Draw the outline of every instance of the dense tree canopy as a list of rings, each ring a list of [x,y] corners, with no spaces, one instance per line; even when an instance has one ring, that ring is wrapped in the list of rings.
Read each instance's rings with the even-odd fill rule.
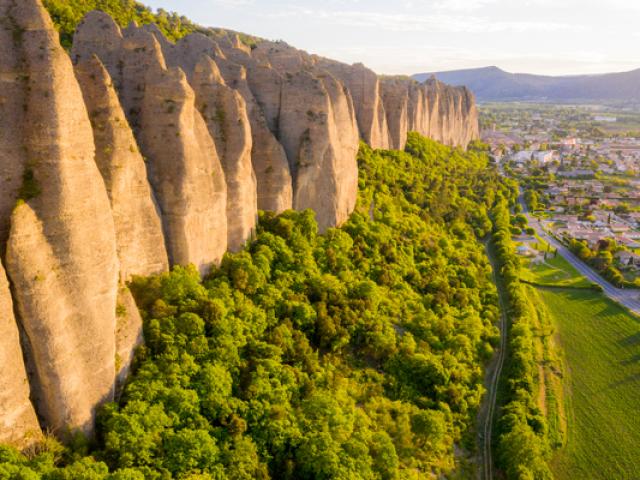
[[[520,282],[520,260],[516,253],[511,237],[511,218],[509,204],[515,202],[516,192],[512,190],[509,200],[500,197],[491,212],[494,223],[492,239],[500,267],[499,276],[508,299],[509,338],[507,363],[503,374],[504,394],[504,404],[500,412],[498,449],[500,465],[509,479],[526,480],[548,480],[553,478],[547,463],[550,455],[550,448],[547,436],[546,418],[536,403],[538,367],[535,359],[534,328],[532,324],[533,308]]]
[[[226,255],[220,267],[202,282],[193,267],[176,267],[172,272],[149,278],[137,278],[130,286],[143,313],[146,344],[138,350],[135,365],[120,402],[107,405],[100,413],[96,443],[89,445],[80,439],[64,450],[51,440],[36,453],[25,457],[7,448],[0,449],[0,478],[49,479],[421,479],[456,469],[455,447],[474,449],[473,426],[483,391],[483,366],[497,344],[497,295],[484,249],[478,239],[492,231],[488,213],[503,188],[484,153],[453,150],[411,133],[406,152],[360,150],[360,193],[357,209],[345,226],[319,235],[312,211],[261,214],[257,239],[240,253]]]
[[[60,34],[62,44],[67,48],[71,46],[74,33],[78,24],[87,13],[93,10],[100,10],[109,14],[123,28],[133,21],[139,24],[156,24],[169,39],[176,40],[194,31],[198,28],[186,18],[175,13],[170,13],[161,9],[156,14],[149,8],[134,0],[43,0],[43,4],[50,14]]]

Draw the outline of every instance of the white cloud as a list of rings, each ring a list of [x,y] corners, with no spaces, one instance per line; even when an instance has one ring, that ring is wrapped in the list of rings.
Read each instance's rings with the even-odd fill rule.
[[[603,72],[607,70],[629,70],[640,65],[638,49],[640,0],[480,0],[315,0],[144,0],[149,4],[184,13],[200,23],[249,32],[268,38],[282,38],[291,44],[313,52],[351,62],[362,61],[382,73],[399,73],[496,65],[511,71],[558,74],[563,73]]]
[[[480,9],[489,5],[497,3],[501,0],[437,0],[434,5],[435,9],[444,11],[467,12]]]
[[[546,32],[553,31],[580,31],[582,27],[561,22],[516,20],[512,21],[492,21],[487,18],[475,16],[441,14],[443,13],[417,15],[404,13],[388,13],[365,11],[341,11],[319,10],[304,8],[294,8],[269,15],[274,18],[307,16],[319,20],[343,26],[373,28],[396,32],[416,32],[471,33],[521,32],[540,31]]]
[[[231,8],[244,7],[254,5],[256,0],[211,0],[211,4]]]

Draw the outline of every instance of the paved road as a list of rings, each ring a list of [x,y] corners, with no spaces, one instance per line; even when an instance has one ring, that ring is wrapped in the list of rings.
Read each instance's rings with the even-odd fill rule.
[[[539,236],[557,250],[560,255],[564,258],[578,271],[592,282],[600,285],[607,296],[614,301],[624,306],[633,312],[640,315],[640,291],[635,289],[622,289],[615,287],[609,282],[603,278],[584,262],[575,255],[565,246],[545,231],[539,219],[530,214],[525,203],[522,194],[519,199],[530,226],[534,228]]]

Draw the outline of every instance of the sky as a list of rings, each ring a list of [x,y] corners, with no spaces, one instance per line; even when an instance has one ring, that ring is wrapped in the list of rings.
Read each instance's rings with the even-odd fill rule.
[[[298,48],[348,63],[361,62],[381,74],[409,74],[495,65],[508,71],[555,75],[612,72],[640,68],[640,0],[297,0],[141,0],[148,6],[179,12],[201,25],[227,28],[274,40],[282,40]]]

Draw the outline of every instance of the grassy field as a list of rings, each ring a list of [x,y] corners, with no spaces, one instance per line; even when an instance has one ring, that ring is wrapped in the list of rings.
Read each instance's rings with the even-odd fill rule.
[[[557,451],[551,464],[557,479],[639,479],[640,474],[640,323],[636,318],[601,294],[589,291],[564,289],[560,290],[540,289],[539,292],[557,328],[557,341],[564,355],[564,395],[568,421],[568,435],[566,446]]]
[[[548,418],[551,439],[556,448],[551,465],[557,480],[592,479],[640,479],[640,320],[600,293],[584,289],[528,287],[528,293],[537,311],[541,349],[541,404]],[[525,279],[541,284],[567,286],[584,286],[586,280],[564,261],[553,260],[544,264],[532,265],[526,270]]]
[[[588,288],[593,285],[589,280],[582,276],[561,256],[555,256],[550,250],[547,243],[536,236],[536,240],[528,243],[531,248],[540,252],[540,255],[547,251],[547,257],[542,263],[534,264],[530,264],[522,270],[521,278],[526,281],[542,285],[557,286],[580,288]],[[525,263],[530,263],[526,260]]]
[[[563,258],[559,256],[555,258],[548,258],[545,262],[531,266],[527,269],[523,270],[522,279],[531,282],[537,283],[543,285],[579,288],[588,288],[593,285],[589,280],[579,275],[575,275],[573,267]]]

